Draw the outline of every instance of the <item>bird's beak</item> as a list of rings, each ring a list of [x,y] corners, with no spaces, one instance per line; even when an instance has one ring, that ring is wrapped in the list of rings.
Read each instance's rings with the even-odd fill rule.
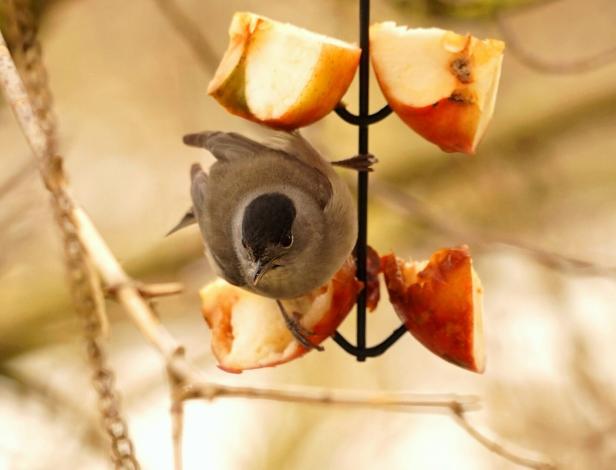
[[[257,286],[261,279],[271,268],[275,260],[265,261],[260,261],[260,260],[256,262],[256,267],[254,271],[252,282],[253,286]]]

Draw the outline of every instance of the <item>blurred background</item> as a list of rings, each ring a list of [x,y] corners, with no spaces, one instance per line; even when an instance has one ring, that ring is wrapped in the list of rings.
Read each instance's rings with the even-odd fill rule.
[[[518,446],[545,454],[567,469],[609,469],[616,465],[616,310],[615,267],[616,210],[616,3],[612,0],[373,0],[372,21],[392,20],[412,26],[436,26],[508,42],[498,100],[492,124],[475,157],[445,154],[410,131],[395,115],[370,129],[370,150],[381,159],[372,180],[369,239],[377,250],[425,260],[437,248],[468,243],[485,288],[485,329],[488,363],[485,375],[475,375],[438,359],[407,334],[382,357],[359,364],[329,340],[324,352],[276,368],[229,375],[217,369],[209,348],[209,333],[199,313],[198,288],[212,279],[196,229],[163,238],[189,205],[188,168],[193,161],[210,162],[206,155],[181,145],[182,134],[207,129],[233,130],[257,136],[257,127],[225,112],[204,91],[227,44],[227,27],[235,10],[249,10],[349,41],[357,41],[358,2],[351,0],[276,1],[134,0],[41,0],[31,3],[40,19],[40,32],[60,126],[61,146],[74,192],[128,271],[141,280],[183,282],[185,294],[157,302],[162,321],[187,348],[188,355],[211,379],[228,383],[262,385],[298,384],[343,388],[477,394],[486,402],[483,410],[469,415],[473,424]],[[5,101],[0,103],[0,469],[109,469],[106,438],[101,434],[78,322],[68,299],[59,237],[32,156]],[[392,413],[240,400],[187,403],[184,448],[186,469],[507,469],[515,466],[482,448],[446,415]],[[172,464],[168,389],[163,362],[111,301],[112,332],[108,347],[142,468],[167,470]],[[356,130],[332,114],[304,132],[332,161],[355,154]],[[377,343],[399,324],[386,300],[369,319],[369,344]],[[371,108],[376,111],[385,103],[375,81],[371,82]],[[356,82],[344,97],[351,111],[356,111]],[[353,315],[343,324],[342,333],[353,338]],[[0,0],[0,27],[6,27],[6,0]]]

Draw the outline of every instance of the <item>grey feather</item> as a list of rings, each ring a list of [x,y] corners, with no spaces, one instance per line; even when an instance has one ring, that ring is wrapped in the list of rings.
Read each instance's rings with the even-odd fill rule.
[[[169,236],[174,233],[186,227],[197,223],[197,220],[195,216],[194,212],[191,207],[185,214],[182,218],[165,236]]]
[[[214,204],[209,190],[208,176],[203,170],[200,165],[195,163],[191,167],[191,195],[193,202],[194,214],[199,225],[208,252],[215,262],[223,277],[232,284],[240,285],[245,281],[239,269],[239,263],[231,245],[221,243],[221,240],[230,240],[226,225],[222,223],[222,217],[218,209],[225,208],[224,204]],[[212,245],[218,247],[226,246],[226,249],[212,249]]]
[[[207,191],[207,174],[204,172],[199,164],[196,163],[191,166],[190,176],[191,174],[191,195],[193,202],[193,207],[195,211],[195,215],[199,217],[199,212],[204,207],[206,191]]]
[[[227,133],[216,131],[207,131],[199,133],[185,135],[183,139],[185,144],[192,146],[204,148],[212,153],[217,160],[224,161],[231,161],[248,157],[252,157],[266,149],[263,145],[241,135],[236,133]]]

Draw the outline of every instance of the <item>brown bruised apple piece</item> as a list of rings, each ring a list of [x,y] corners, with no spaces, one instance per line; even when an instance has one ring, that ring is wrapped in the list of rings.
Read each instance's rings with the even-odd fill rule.
[[[220,279],[205,286],[200,292],[203,316],[211,330],[212,338],[212,350],[222,370],[239,373],[244,370],[272,366],[287,362],[305,354],[308,350],[295,340],[287,328],[275,300],[256,295],[231,285]],[[301,326],[313,333],[306,338],[317,345],[332,335],[354,306],[357,295],[361,289],[361,284],[355,277],[355,263],[350,257],[341,268],[327,284],[299,298],[283,301],[286,311],[299,314]]]
[[[411,334],[433,353],[450,362],[475,372],[483,372],[485,365],[482,320],[482,288],[481,283],[472,266],[472,261],[467,247],[444,249],[434,252],[429,261],[420,263],[403,261],[392,253],[380,258],[391,303]]]
[[[380,290],[379,275],[381,271],[381,261],[378,253],[372,247],[368,246],[367,257],[367,262],[366,303],[367,309],[371,312],[375,310],[378,305],[380,298]]]

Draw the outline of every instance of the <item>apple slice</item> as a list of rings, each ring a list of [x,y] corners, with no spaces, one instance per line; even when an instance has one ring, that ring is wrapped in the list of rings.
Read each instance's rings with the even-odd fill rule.
[[[472,266],[472,262],[467,247],[443,249],[434,253],[428,262],[405,262],[392,254],[381,257],[382,266],[391,303],[410,333],[432,352],[444,359],[457,365],[475,372],[483,372],[485,365],[482,319],[482,297],[483,293],[481,283]]]
[[[360,49],[354,45],[288,24],[282,23],[247,12],[239,12],[234,15],[229,29],[230,43],[208,88],[208,93],[231,113],[276,128],[289,130],[308,125],[324,117],[339,103],[354,77],[361,53]]]
[[[205,286],[200,292],[203,315],[212,333],[212,350],[219,363],[219,367],[225,371],[238,373],[244,370],[278,365],[292,360],[308,352],[288,331],[275,300],[259,296],[229,284],[220,279]],[[355,277],[355,262],[350,258],[327,284],[302,297],[283,301],[288,313],[297,312],[300,316],[300,324],[314,334],[308,338],[315,344],[319,344],[334,333],[336,329],[348,314],[355,303],[361,284]]]
[[[370,46],[372,63],[381,89],[391,107],[405,123],[426,139],[436,144],[444,151],[473,154],[493,114],[501,70],[504,46],[502,41],[489,39],[481,40],[469,35],[464,36],[437,28],[420,28],[410,29],[404,26],[398,26],[392,21],[372,25],[370,29]]]

